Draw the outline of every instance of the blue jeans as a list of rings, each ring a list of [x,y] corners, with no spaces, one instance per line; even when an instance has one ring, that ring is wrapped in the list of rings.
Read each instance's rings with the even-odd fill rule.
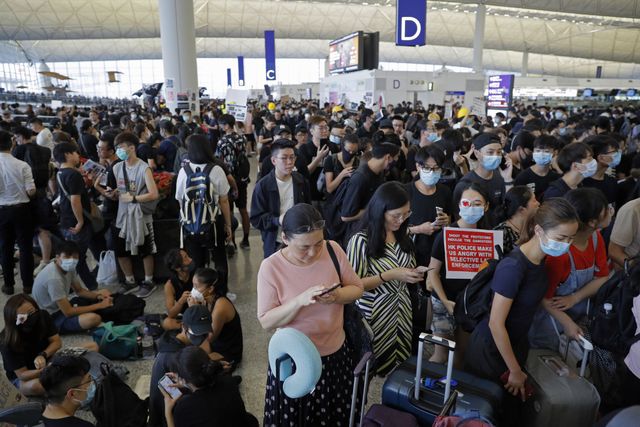
[[[63,229],[62,232],[65,239],[76,242],[80,248],[79,261],[76,269],[78,274],[86,286],[89,290],[95,290],[98,286],[95,277],[89,269],[86,260],[86,253],[89,247],[92,237],[92,230],[90,224],[85,224],[84,226],[78,234],[73,234],[67,229]]]

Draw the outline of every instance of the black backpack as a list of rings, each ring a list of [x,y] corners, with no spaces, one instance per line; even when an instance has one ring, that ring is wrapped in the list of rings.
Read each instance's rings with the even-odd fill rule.
[[[50,168],[51,150],[33,143],[25,144],[25,151],[24,160],[31,168],[36,188],[43,188],[47,186],[50,176]]]
[[[345,178],[334,192],[329,195],[323,207],[323,216],[325,219],[325,224],[329,239],[340,243],[343,241],[347,227],[346,223],[342,221],[340,212],[349,184],[350,178]]]
[[[590,323],[589,328],[593,344],[603,349],[608,350],[620,356],[626,356],[632,344],[640,340],[640,334],[636,335],[636,322],[632,310],[634,298],[640,294],[640,263],[631,268],[627,259],[624,269],[617,272],[601,286],[597,293],[592,299],[593,308],[590,314]],[[611,304],[612,309],[607,313],[604,308],[604,304]]]
[[[116,325],[124,325],[129,324],[139,317],[143,315],[146,304],[145,300],[134,295],[120,294],[115,294],[113,297],[113,306],[102,309],[96,311],[101,317],[104,322],[112,321]]]
[[[495,246],[498,253],[498,259],[490,259],[481,265],[478,272],[459,295],[456,299],[454,309],[454,316],[457,324],[466,332],[472,332],[475,328],[487,315],[490,311],[493,293],[490,285],[498,264],[503,257],[502,248],[498,245]]]
[[[250,164],[247,156],[245,152],[242,151],[238,153],[237,160],[236,177],[240,179],[243,182],[249,182],[250,170]]]
[[[149,409],[148,398],[142,401],[133,390],[111,369],[103,364],[102,371],[103,377],[101,381],[97,386],[95,396],[90,405],[90,409],[96,420],[96,427],[146,427]]]

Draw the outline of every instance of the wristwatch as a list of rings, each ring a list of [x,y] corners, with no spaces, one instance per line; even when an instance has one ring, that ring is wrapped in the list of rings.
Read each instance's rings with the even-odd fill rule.
[[[47,355],[46,351],[43,351],[39,353],[38,356],[41,356],[45,358],[45,360],[48,359],[48,355]]]
[[[134,195],[132,199],[131,203],[138,203],[138,202],[135,195]]]

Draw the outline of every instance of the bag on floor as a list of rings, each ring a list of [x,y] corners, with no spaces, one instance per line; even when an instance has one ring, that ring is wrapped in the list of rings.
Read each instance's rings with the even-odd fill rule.
[[[112,322],[116,325],[124,325],[129,324],[139,317],[143,315],[146,304],[145,300],[134,295],[114,294],[113,296],[113,306],[102,309],[96,311],[101,317],[104,322]]]
[[[138,328],[136,325],[126,325],[114,326],[112,322],[107,322],[95,330],[92,335],[94,341],[98,344],[100,353],[110,359],[119,360],[126,360],[135,356],[137,348]]]
[[[96,420],[96,427],[146,427],[149,410],[149,399],[141,400],[133,390],[112,370],[105,366],[102,373],[103,379],[96,389],[95,396],[90,405],[90,409]]]
[[[106,286],[112,284],[118,283],[119,281],[117,272],[117,268],[115,252],[112,249],[107,251],[102,251],[100,256],[97,275],[96,279],[97,283],[101,286]]]

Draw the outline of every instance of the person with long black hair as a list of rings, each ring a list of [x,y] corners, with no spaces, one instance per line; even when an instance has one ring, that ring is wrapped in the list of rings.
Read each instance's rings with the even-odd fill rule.
[[[423,280],[424,272],[417,271],[413,243],[407,232],[408,220],[411,215],[409,195],[403,186],[395,181],[384,184],[377,189],[370,201],[360,224],[361,231],[353,235],[349,241],[347,248],[349,260],[355,271],[362,279],[365,291],[357,303],[374,332],[373,348],[376,358],[376,369],[378,374],[385,375],[399,363],[408,358],[411,352],[412,328],[412,307],[408,287]]]
[[[506,255],[514,249],[519,239],[522,230],[531,215],[535,214],[540,204],[537,200],[533,191],[527,186],[513,186],[506,194],[504,202],[504,212],[507,219],[503,222],[497,225],[494,229],[503,231],[503,254]]]
[[[163,329],[168,330],[180,329],[181,325],[180,317],[188,307],[188,299],[191,293],[193,276],[195,269],[195,263],[186,250],[183,249],[173,248],[165,255],[165,262],[170,272],[170,276],[164,286],[165,303],[165,307],[167,311],[167,316],[162,323]]]

